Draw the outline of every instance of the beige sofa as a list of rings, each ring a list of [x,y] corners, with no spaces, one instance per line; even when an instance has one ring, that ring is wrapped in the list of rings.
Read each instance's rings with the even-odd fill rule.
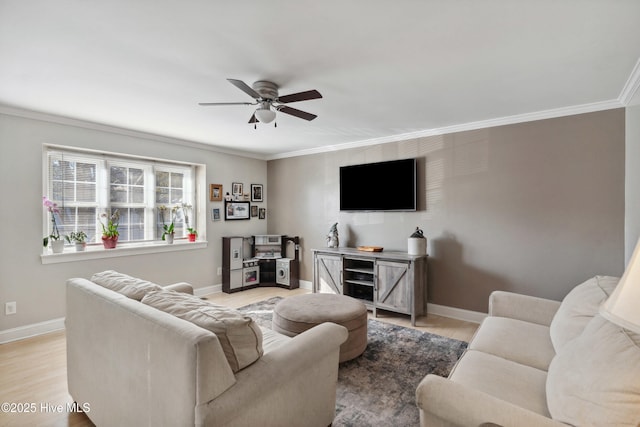
[[[163,289],[157,285],[114,272],[103,272],[90,279],[74,278],[67,281],[67,313],[66,320],[68,385],[70,394],[77,403],[89,405],[88,417],[99,426],[329,426],[334,418],[339,349],[347,337],[347,329],[332,323],[324,323],[291,339],[259,326],[234,310],[211,312],[197,304],[207,302],[181,292],[192,292],[190,285],[182,284]],[[190,320],[220,321],[214,327],[228,328],[220,336],[183,318],[191,316]],[[179,302],[163,306],[166,294]],[[154,308],[154,304],[168,311],[174,310],[173,314]],[[237,350],[241,345],[247,345],[248,350]],[[176,308],[189,308],[177,314]]]
[[[575,288],[560,302],[505,292],[495,292],[490,295],[489,313],[470,342],[468,348],[447,378],[427,375],[417,387],[416,396],[422,426],[478,426],[489,423],[505,426],[640,426],[640,336],[609,322],[598,314],[598,308],[616,286],[619,278],[596,276]]]

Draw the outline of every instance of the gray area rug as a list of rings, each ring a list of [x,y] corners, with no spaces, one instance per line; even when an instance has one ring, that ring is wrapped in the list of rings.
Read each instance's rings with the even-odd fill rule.
[[[369,318],[368,323],[368,344],[366,350],[360,357],[340,364],[337,391],[336,417],[332,426],[419,426],[419,414],[415,401],[415,389],[424,376],[430,373],[446,377],[467,346],[465,342],[378,321]],[[239,309],[251,316],[262,326],[270,328],[273,308],[282,298],[274,297],[267,300],[246,306]]]

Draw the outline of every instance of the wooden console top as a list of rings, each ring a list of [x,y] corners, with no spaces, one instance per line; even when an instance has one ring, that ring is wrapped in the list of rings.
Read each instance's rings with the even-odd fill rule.
[[[406,252],[385,250],[378,252],[361,251],[356,248],[342,247],[336,248],[319,248],[311,249],[312,252],[317,253],[323,253],[338,254],[352,256],[360,256],[369,258],[388,259],[395,260],[410,261],[428,257],[428,255],[410,255]]]

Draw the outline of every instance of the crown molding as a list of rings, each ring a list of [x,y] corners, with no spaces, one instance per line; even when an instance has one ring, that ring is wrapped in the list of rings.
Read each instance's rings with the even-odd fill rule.
[[[86,129],[90,130],[94,130],[159,142],[220,153],[262,160],[266,160],[264,156],[254,153],[236,150],[227,149],[209,144],[175,138],[147,132],[134,130],[78,119],[47,113],[24,109],[3,104],[0,104],[0,114],[36,120]]]
[[[455,125],[381,137],[335,145],[278,154],[267,156],[266,160],[273,160],[335,151],[401,141],[453,133],[521,123],[555,118],[625,107],[619,99],[612,100],[566,107],[516,115]]]
[[[369,146],[453,133],[521,123],[625,107],[631,100],[640,86],[640,60],[639,60],[618,99],[509,116],[411,132],[345,143],[271,155],[262,155],[255,153],[227,149],[203,143],[178,139],[160,135],[66,117],[8,106],[0,104],[0,114],[3,114],[89,129],[156,141],[214,152],[267,161],[329,152]]]
[[[639,92],[640,86],[640,59],[636,62],[635,66],[630,75],[618,98],[622,105],[628,106],[633,99],[636,94],[640,96]]]

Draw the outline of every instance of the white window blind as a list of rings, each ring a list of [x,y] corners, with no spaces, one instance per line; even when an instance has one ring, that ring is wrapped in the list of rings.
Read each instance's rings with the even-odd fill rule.
[[[186,237],[187,220],[194,224],[192,216],[197,210],[193,208],[196,202],[195,193],[195,166],[150,159],[96,152],[88,152],[58,147],[45,147],[46,196],[60,208],[58,228],[62,237],[74,231],[84,231],[88,236],[88,243],[102,243],[101,214],[111,215],[117,210],[120,216],[119,225],[119,242],[143,242],[161,239],[164,224],[169,224],[173,218],[175,222],[176,238]],[[44,236],[49,234],[50,222],[45,214],[43,221],[45,225]]]

